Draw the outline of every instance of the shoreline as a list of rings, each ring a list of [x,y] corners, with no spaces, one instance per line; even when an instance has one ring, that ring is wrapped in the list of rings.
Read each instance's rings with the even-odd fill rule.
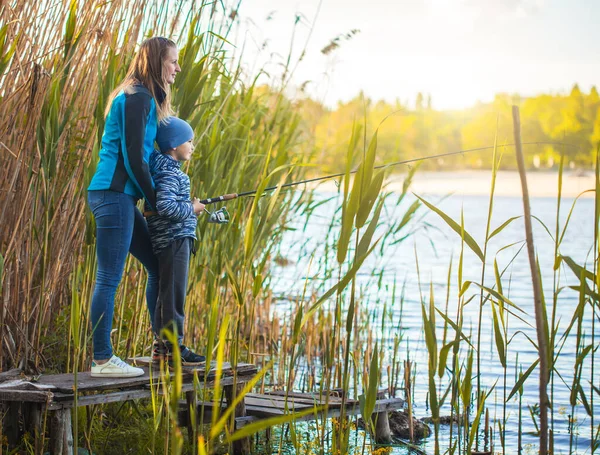
[[[420,194],[479,196],[489,195],[491,183],[491,170],[470,170],[468,171],[432,171],[416,172],[410,191]],[[558,171],[528,171],[527,176],[528,189],[530,197],[549,197],[556,198],[558,190]],[[595,176],[593,171],[584,171],[586,172],[568,170],[563,173],[562,197],[575,198],[586,190],[593,190],[595,186]],[[495,196],[521,197],[521,184],[518,171],[498,171],[496,181]],[[405,174],[392,174],[386,180],[386,189],[401,192]],[[338,190],[334,179],[311,184],[311,187],[334,192]],[[594,192],[587,192],[580,197],[584,198],[594,198]]]

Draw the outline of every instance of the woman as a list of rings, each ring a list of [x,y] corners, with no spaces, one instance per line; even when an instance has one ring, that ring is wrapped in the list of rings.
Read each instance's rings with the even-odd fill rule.
[[[91,377],[132,377],[142,375],[144,370],[128,365],[113,353],[110,337],[114,310],[114,297],[123,273],[126,257],[129,252],[143,264],[148,274],[146,297],[151,322],[153,321],[158,289],[158,264],[153,252],[146,223],[135,203],[143,197],[151,207],[156,208],[156,198],[153,182],[149,172],[148,159],[153,150],[158,124],[173,113],[169,86],[174,82],[176,74],[181,71],[178,61],[178,52],[176,44],[167,38],[155,37],[143,42],[132,62],[124,81],[111,93],[106,111],[106,120],[99,163],[88,190],[88,202],[96,220],[97,264],[96,282],[92,300],[91,315],[93,334],[93,357]]]

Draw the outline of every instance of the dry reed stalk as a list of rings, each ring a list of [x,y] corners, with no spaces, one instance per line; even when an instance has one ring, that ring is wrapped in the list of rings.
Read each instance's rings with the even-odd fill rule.
[[[514,141],[523,195],[524,217],[529,262],[531,271],[534,296],[534,304],[539,357],[540,361],[539,388],[540,412],[540,455],[548,454],[548,415],[549,401],[547,393],[547,389],[549,376],[548,371],[548,337],[547,328],[542,301],[542,290],[538,274],[532,229],[531,214],[524,159],[521,146],[520,117],[518,106],[512,106],[514,133]]]

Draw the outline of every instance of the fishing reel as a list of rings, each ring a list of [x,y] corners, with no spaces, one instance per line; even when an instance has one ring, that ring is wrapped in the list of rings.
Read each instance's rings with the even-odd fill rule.
[[[221,208],[212,212],[208,211],[205,207],[205,211],[209,216],[208,223],[223,224],[228,224],[230,220],[229,214],[225,207]]]

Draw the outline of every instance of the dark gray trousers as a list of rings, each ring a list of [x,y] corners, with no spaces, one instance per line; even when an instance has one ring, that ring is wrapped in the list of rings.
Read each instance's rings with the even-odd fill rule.
[[[187,287],[190,256],[194,239],[188,237],[174,240],[171,244],[157,254],[159,284],[158,297],[154,317],[154,326],[161,339],[160,330],[165,329],[176,331],[180,345],[183,338],[184,322],[184,309]]]

